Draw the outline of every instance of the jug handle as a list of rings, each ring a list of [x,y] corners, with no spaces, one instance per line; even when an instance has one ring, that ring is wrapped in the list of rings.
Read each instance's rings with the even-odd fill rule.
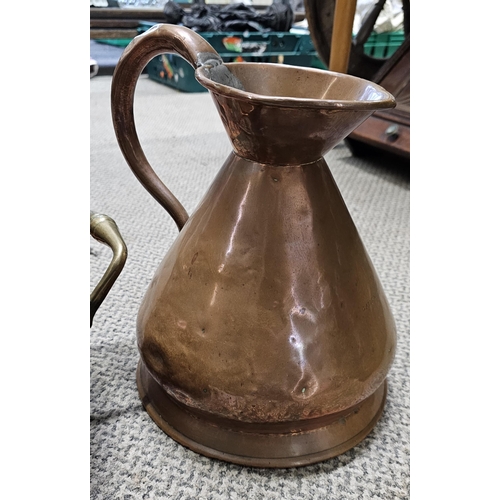
[[[212,57],[220,58],[216,51],[200,36],[190,29],[182,26],[166,24],[158,24],[134,38],[124,51],[114,71],[111,90],[111,106],[114,129],[121,151],[134,174],[145,188],[160,204],[171,215],[180,231],[189,217],[183,206],[159,178],[147,160],[139,141],[136,130],[133,111],[133,101],[137,81],[143,69],[150,60],[157,55],[164,53],[176,53],[190,63],[193,68],[197,68]]]
[[[124,267],[127,257],[127,248],[122,238],[115,221],[108,216],[90,211],[90,234],[96,240],[109,246],[113,252],[113,257],[106,271],[90,295],[90,327],[92,327],[93,317],[109,292]]]

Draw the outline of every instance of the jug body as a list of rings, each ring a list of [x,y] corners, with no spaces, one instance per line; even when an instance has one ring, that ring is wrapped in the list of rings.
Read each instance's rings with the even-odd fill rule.
[[[395,352],[395,328],[385,296],[371,262],[328,167],[323,159],[304,165],[279,167],[252,162],[231,153],[203,200],[191,216],[164,259],[151,283],[138,316],[137,332],[142,361],[168,394],[193,409],[204,410],[222,417],[258,423],[292,421],[321,417],[346,410],[370,396],[384,381]]]
[[[183,27],[162,25],[140,36],[125,51],[113,77],[112,98],[114,125],[122,152],[139,180],[173,217],[181,231],[153,277],[138,314],[137,333],[140,360],[137,371],[138,390],[145,408],[160,428],[183,445],[208,456],[249,466],[282,467],[305,465],[339,455],[362,440],[372,429],[384,409],[387,375],[395,354],[396,330],[390,308],[375,270],[323,155],[377,109],[394,106],[394,99],[380,87],[358,78],[316,70],[268,64],[224,64],[204,39]],[[155,174],[140,147],[133,120],[132,102],[135,83],[142,68],[156,53],[176,51],[195,66],[197,79],[209,89],[234,148],[191,217]]]

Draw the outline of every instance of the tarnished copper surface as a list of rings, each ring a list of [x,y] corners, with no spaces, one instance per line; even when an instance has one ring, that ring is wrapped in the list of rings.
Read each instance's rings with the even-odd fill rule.
[[[334,415],[326,422],[321,419],[316,419],[312,422],[316,427],[307,426],[308,422],[302,422],[296,427],[290,426],[283,432],[282,425],[255,426],[242,430],[240,421],[214,420],[213,415],[204,414],[202,418],[190,408],[169,397],[150,375],[143,363],[139,362],[137,370],[137,380],[139,393],[145,408],[160,428],[178,442],[194,451],[213,458],[248,466],[281,468],[302,466],[321,461],[343,453],[359,443],[373,429],[383,410],[386,397],[386,383],[382,384],[376,391],[359,405],[339,415]]]
[[[270,63],[227,63],[227,67],[244,83],[245,91],[229,88],[212,81],[207,77],[203,66],[196,71],[197,79],[210,90],[236,153],[243,158],[272,165],[297,165],[314,161],[321,157],[368,117],[386,101],[386,106],[393,107],[392,97],[379,87],[366,81],[350,76],[317,70]]]
[[[181,402],[223,416],[253,422],[295,421],[341,411],[366,398],[383,382],[394,353],[394,338],[386,333],[393,328],[388,306],[373,268],[324,159],[305,165],[277,167],[245,160],[232,153],[203,200],[188,221],[160,266],[145,297],[138,319],[138,343],[145,363],[169,393]]]
[[[242,464],[275,467],[303,465],[340,454],[362,440],[379,418],[385,399],[385,380],[395,354],[396,328],[383,289],[323,155],[377,109],[395,105],[392,96],[375,84],[350,76],[316,70],[261,63],[226,65],[243,86],[243,90],[212,80],[214,72],[192,52],[209,50],[197,39],[195,49],[181,51],[196,69],[197,79],[210,90],[234,148],[193,215],[182,217],[183,208],[156,176],[147,161],[137,139],[132,110],[134,86],[142,67],[159,50],[176,50],[170,39],[183,39],[187,45],[195,35],[184,36],[186,28],[165,25],[139,37],[121,59],[113,79],[112,104],[115,129],[125,159],[146,188],[174,217],[182,230],[159,267],[147,291],[137,317],[137,337],[141,360],[138,370],[138,387],[143,404],[156,423],[176,440],[202,454]]]

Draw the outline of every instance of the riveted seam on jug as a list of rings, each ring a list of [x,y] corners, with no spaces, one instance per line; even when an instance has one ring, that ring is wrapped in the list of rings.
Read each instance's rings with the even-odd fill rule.
[[[301,168],[318,163],[324,158],[321,156],[314,160],[303,163],[286,163],[280,164],[274,163],[267,163],[246,158],[240,154],[234,149],[233,149],[232,153],[240,159],[255,165],[259,165],[266,168],[281,168],[285,167],[290,168]]]

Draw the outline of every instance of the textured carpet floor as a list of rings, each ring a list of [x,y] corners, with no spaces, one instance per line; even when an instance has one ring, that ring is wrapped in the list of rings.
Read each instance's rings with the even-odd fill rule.
[[[387,404],[381,419],[370,435],[355,448],[336,458],[314,465],[293,469],[252,469],[226,463],[201,456],[179,445],[160,430],[142,408],[135,384],[135,371],[139,356],[135,336],[135,319],[143,295],[159,263],[177,235],[177,229],[170,217],[141,186],[127,166],[117,145],[110,116],[110,76],[98,76],[90,80],[90,209],[109,215],[115,220],[128,247],[129,255],[124,270],[96,315],[90,333],[90,467],[91,499],[190,499],[194,500],[245,499],[331,499],[409,499],[409,446],[410,423],[409,354],[410,334],[409,223],[410,189],[408,172],[379,161],[355,158],[343,142],[328,154],[326,159],[376,268],[394,314],[398,331],[398,345],[395,361],[390,372]],[[160,177],[191,213],[231,150],[231,146],[208,93],[183,94],[141,76],[137,87],[135,110],[137,128],[145,153]],[[108,265],[111,251],[90,237],[90,286],[92,290]]]

